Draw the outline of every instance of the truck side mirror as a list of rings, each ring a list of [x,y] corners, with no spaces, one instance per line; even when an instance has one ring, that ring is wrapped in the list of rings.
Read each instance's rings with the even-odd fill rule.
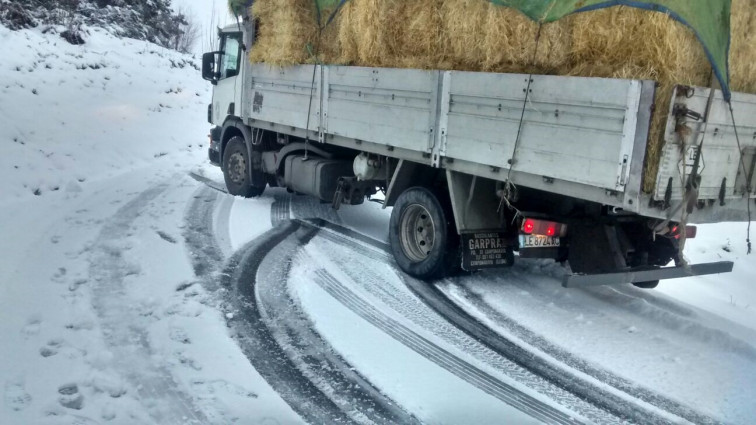
[[[220,56],[220,52],[209,52],[202,55],[202,76],[204,80],[210,81],[213,85],[217,84],[218,79],[218,75],[216,71],[216,56]]]

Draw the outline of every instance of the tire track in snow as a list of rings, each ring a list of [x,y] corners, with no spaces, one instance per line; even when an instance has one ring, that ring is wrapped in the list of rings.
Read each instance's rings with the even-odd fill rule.
[[[662,304],[652,302],[648,299],[649,295],[642,297],[611,287],[603,288],[598,287],[583,291],[586,295],[600,302],[633,315],[643,314],[647,318],[652,318],[656,320],[657,325],[687,336],[704,344],[715,344],[741,356],[756,363],[756,346],[722,330],[710,327],[695,320],[695,316],[682,315],[677,312],[666,307]]]
[[[672,418],[663,417],[636,402],[630,402],[634,399],[658,409],[694,423],[707,424],[717,424],[717,421],[677,402],[590,364],[555,346],[532,332],[500,315],[490,316],[504,327],[512,326],[513,333],[529,344],[541,350],[561,363],[625,394],[631,398],[608,392],[595,384],[543,359],[537,354],[522,347],[516,343],[492,330],[452,301],[436,287],[411,279],[404,279],[407,286],[421,299],[434,310],[473,337],[500,353],[559,386],[625,419],[638,423],[674,423]]]
[[[253,366],[293,410],[309,423],[329,423],[349,424],[355,422],[301,373],[279,345],[264,322],[256,300],[257,273],[261,264],[270,251],[296,231],[299,226],[290,221],[270,230],[235,253],[228,262],[222,274],[221,284],[228,289],[227,302],[236,312],[236,318],[229,323],[242,350]]]
[[[194,172],[189,172],[188,175],[193,179],[205,185],[210,188],[222,193],[228,194],[224,184],[215,181],[211,179],[201,175]]]
[[[290,346],[302,345],[311,350],[305,359],[322,365],[327,364],[340,373],[330,373],[328,377],[319,377],[311,373],[307,376],[298,376],[296,368],[277,367],[261,358],[286,358],[284,352],[269,335],[279,324],[269,323],[268,332],[260,328],[259,314],[249,312],[240,316],[249,322],[239,327],[240,320],[233,320],[228,324],[235,328],[242,349],[257,370],[298,414],[309,421],[323,423],[351,421],[342,411],[350,411],[355,417],[366,419],[372,423],[416,423],[415,419],[382,395],[344,361],[326,350],[327,344],[310,330],[310,336],[299,336],[307,339],[307,344],[295,341]],[[212,276],[222,258],[222,251],[214,234],[213,215],[218,194],[206,188],[202,188],[194,195],[195,199],[188,208],[185,220],[187,227],[184,235],[196,275],[203,278],[203,285],[213,291]],[[249,252],[260,248],[257,244],[267,245],[265,241],[269,233],[250,243],[233,255],[222,274],[222,284],[233,289],[241,288],[242,283],[232,283],[242,275],[258,274],[253,270],[244,272],[245,263],[253,268],[258,267],[269,254],[269,249],[263,249],[257,254]],[[318,216],[324,214],[325,208],[308,197],[299,196],[292,202],[293,195],[288,194],[277,194],[271,208],[271,225],[285,227],[291,224],[292,210],[296,210],[300,216]],[[308,378],[326,387],[329,394],[336,394],[339,399],[349,401],[329,406],[330,398],[323,399],[321,390],[308,382]],[[190,173],[190,177],[217,191],[220,184],[207,178]],[[249,301],[242,307],[237,296],[227,297],[227,303],[238,310],[249,307]],[[321,355],[312,356],[312,351],[317,344],[320,348]],[[335,211],[327,214],[333,220],[340,220]],[[244,284],[254,284],[255,280],[244,279]],[[300,333],[307,333],[308,329],[299,327]],[[291,311],[292,307],[287,304],[286,309]]]
[[[169,370],[154,361],[146,329],[135,322],[136,313],[132,308],[124,286],[126,277],[136,273],[135,265],[128,262],[123,255],[129,248],[127,240],[131,235],[132,224],[142,215],[152,201],[168,189],[167,183],[146,190],[120,208],[102,229],[92,247],[89,272],[93,283],[93,307],[99,317],[105,340],[113,354],[114,368],[134,386],[143,403],[149,400],[150,405],[144,405],[151,417],[161,424],[207,424],[208,420],[201,411],[194,406],[191,397],[179,390]]]
[[[184,221],[185,227],[183,234],[189,257],[196,277],[201,278],[208,290],[213,291],[218,288],[211,274],[221,269],[224,258],[223,251],[220,247],[215,235],[214,214],[220,194],[203,185],[193,195],[193,200],[187,208]]]
[[[265,256],[258,270],[257,276],[256,299],[262,317],[279,346],[283,349],[305,376],[352,418],[361,423],[400,424],[419,424],[418,420],[399,407],[396,403],[383,394],[341,357],[316,331],[299,304],[291,296],[288,290],[288,286],[292,260],[320,229],[302,225],[298,230],[280,243]]]
[[[661,418],[651,412],[639,411],[639,406],[628,403],[629,399],[611,394],[591,383],[551,363],[492,330],[458,306],[434,285],[407,277],[398,272],[405,285],[423,302],[445,319],[477,341],[528,370],[594,405],[605,409],[620,417],[640,423],[668,423],[669,419]],[[529,344],[570,367],[645,403],[694,423],[715,424],[719,422],[663,395],[642,387],[606,370],[596,367],[557,347],[499,313],[502,317],[492,316],[504,326],[511,326],[513,333]],[[376,251],[383,253],[382,258],[390,260],[388,245],[336,224],[310,222],[311,225],[321,226],[327,230],[319,235],[375,259]]]
[[[291,195],[287,193],[285,194],[275,194],[274,201],[271,207],[271,223],[274,228],[281,224],[290,220],[291,218]]]
[[[286,227],[285,223],[290,223],[290,195],[277,196],[271,208],[271,218],[273,225],[284,224],[280,228],[271,230],[248,244],[232,255],[226,264],[222,266],[223,252],[215,235],[214,213],[218,196],[216,191],[227,192],[218,189],[219,183],[190,172],[191,177],[205,185],[195,192],[194,199],[187,209],[185,217],[186,228],[184,236],[196,275],[208,290],[214,292],[221,286],[231,290],[225,296],[225,304],[237,313],[237,318],[228,321],[242,350],[252,365],[295,412],[310,423],[351,423],[350,419],[305,378],[298,375],[296,368],[286,362],[286,356],[274,340],[260,318],[255,303],[241,296],[249,284],[253,295],[258,266],[271,249],[295,230]],[[220,222],[228,222],[227,217],[219,217]],[[214,273],[222,268],[219,279]],[[230,214],[230,208],[225,212]]]
[[[406,284],[396,271],[389,271],[385,265],[377,265],[372,261],[361,261],[358,257],[350,256],[350,262],[334,259],[335,264],[347,278],[350,283],[349,287],[357,287],[379,301],[395,314],[435,336],[430,340],[439,341],[458,350],[456,355],[460,356],[459,352],[463,352],[462,359],[485,370],[493,370],[550,399],[592,422],[599,423],[616,423],[620,421],[616,415],[565,389],[555,385],[549,380],[487,345],[468,334],[448,318],[435,312],[420,298],[404,287]],[[378,256],[365,252],[365,257],[373,259]],[[393,279],[384,276],[387,272],[392,275]]]
[[[691,422],[698,424],[716,424],[720,422],[676,401],[592,364],[553,344],[541,336],[526,328],[501,312],[494,309],[479,296],[456,284],[455,289],[462,292],[464,298],[468,300],[490,318],[526,343],[549,355],[568,366],[649,404]],[[508,341],[496,332],[480,322],[451,300],[447,294],[441,289],[435,287],[427,289],[420,289],[415,292],[423,292],[421,296],[440,310],[449,311],[449,316],[460,316],[460,322],[465,323],[471,334],[478,335],[481,340],[487,341],[494,345],[499,345]]]
[[[291,217],[300,220],[314,219],[319,220],[324,220],[327,222],[340,224],[342,221],[337,211],[333,209],[330,202],[325,203],[310,196],[302,195],[289,195],[291,206]]]
[[[566,424],[583,423],[569,413],[564,412],[525,393],[461,359],[438,345],[413,331],[397,321],[387,316],[357,296],[324,269],[318,269],[316,273],[316,283],[338,301],[361,317],[399,342],[463,380],[511,406],[545,423]]]
[[[430,298],[418,291],[419,285],[428,286],[425,282],[415,282],[409,283],[405,281],[406,285],[437,312],[472,337],[482,341],[491,348],[526,368],[593,403],[625,418],[643,422],[653,419],[656,423],[665,423],[661,418],[645,416],[625,406],[626,400],[610,396],[608,401],[600,395],[601,390],[586,388],[585,382],[574,383],[574,378],[560,378],[561,374],[555,372],[551,364],[545,362],[546,368],[541,364],[533,364],[533,355],[505,338],[497,334],[475,319],[465,313],[441,292]],[[648,391],[604,370],[593,368],[585,362],[553,346],[554,351],[547,351],[568,365],[632,396],[681,417],[697,423],[715,423],[717,422],[658,394]],[[320,217],[324,213],[322,204],[315,205],[311,199],[289,194],[277,195],[271,209],[271,221],[274,227],[291,219],[293,209],[298,217]],[[365,243],[384,253],[386,260],[390,258],[387,245],[337,224],[319,220],[309,220],[308,225],[329,230],[320,234],[333,241],[348,245],[364,253],[368,253],[360,243]],[[450,312],[454,308],[458,309],[456,320],[452,320]],[[446,314],[437,307],[446,302]],[[209,183],[216,184],[207,178],[200,180],[211,187]],[[334,212],[329,209],[327,216],[333,219]],[[534,342],[537,336],[531,338],[524,341]],[[376,251],[368,249],[371,255],[375,255]],[[586,396],[586,392],[593,392],[592,396]]]

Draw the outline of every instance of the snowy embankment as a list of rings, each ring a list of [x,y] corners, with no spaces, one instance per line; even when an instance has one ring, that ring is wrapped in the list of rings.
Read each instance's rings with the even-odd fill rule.
[[[0,66],[0,140],[4,149],[0,161],[0,221],[2,225],[0,244],[0,424],[151,424],[262,423],[266,418],[291,423],[299,419],[254,370],[229,335],[221,299],[209,286],[217,277],[225,253],[207,253],[198,241],[212,236],[203,205],[216,206],[216,193],[187,177],[188,170],[205,172],[207,135],[206,110],[211,86],[202,81],[196,67],[198,60],[144,42],[116,38],[92,27],[86,45],[75,48],[55,35],[32,30],[12,32],[0,26],[3,60]],[[265,222],[252,229],[242,226],[249,238],[271,226]],[[227,243],[226,251],[246,240],[238,237]],[[270,204],[262,202],[260,214],[269,215]],[[235,221],[236,215],[230,212],[225,221]]]
[[[113,176],[149,163],[162,156],[175,156],[198,151],[206,141],[207,127],[202,109],[209,101],[209,86],[202,83],[197,70],[199,60],[142,41],[114,38],[102,29],[90,28],[86,46],[72,46],[55,34],[43,34],[38,30],[10,31],[0,25],[0,43],[3,47],[3,60],[0,66],[0,138],[3,142],[3,154],[0,158],[0,170],[3,180],[0,190],[0,203],[62,191],[77,191],[88,182]]]
[[[756,331],[756,250],[748,256],[746,243],[747,223],[723,223],[699,226],[697,238],[687,242],[685,254],[691,264],[718,261],[733,261],[735,265],[732,274],[706,276],[686,279],[678,282],[672,281],[660,285],[659,291],[685,302],[750,328]],[[756,226],[752,226],[752,240],[756,239]],[[752,212],[756,219],[756,205]]]

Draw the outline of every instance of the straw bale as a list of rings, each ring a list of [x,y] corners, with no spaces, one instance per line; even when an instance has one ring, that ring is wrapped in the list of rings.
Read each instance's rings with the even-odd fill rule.
[[[341,46],[341,52],[339,62],[347,64],[353,64],[357,63],[359,55],[358,45],[358,41],[354,31],[353,32],[354,21],[356,18],[354,1],[348,1],[341,9],[339,13],[340,17],[340,24],[338,32],[338,40]]]
[[[255,63],[264,62],[274,66],[287,66],[304,63],[325,62],[334,62],[341,55],[338,33],[338,19],[320,33],[317,18],[317,10],[312,0],[256,0],[251,9],[252,15],[258,19],[259,29],[259,35],[249,55],[251,62]],[[323,16],[328,16],[329,12],[325,11]],[[317,60],[315,55],[317,51]]]
[[[342,58],[354,64],[364,66],[388,66],[387,58],[391,50],[390,40],[386,28],[389,24],[389,7],[381,0],[351,0],[342,11],[342,28],[339,33],[339,37],[342,44],[350,45],[354,51],[348,57],[342,51]]]
[[[398,38],[395,47],[395,53],[397,57],[404,58],[411,57],[416,58],[417,68],[437,68],[442,61],[441,37],[442,31],[442,18],[441,9],[443,2],[442,0],[409,1],[405,0],[398,10],[397,22],[405,22],[405,25],[396,25],[400,29],[395,33]]]
[[[482,70],[487,54],[484,42],[488,15],[491,4],[486,1],[474,0],[445,0],[440,8],[441,18],[441,54],[445,61],[449,62],[454,69],[465,70]]]
[[[571,24],[572,18],[568,17],[555,22],[542,25],[539,32],[539,25],[518,11],[510,8],[501,7],[489,4],[485,26],[486,30],[483,42],[486,51],[483,69],[487,71],[500,72],[528,72],[548,74],[553,74],[568,62],[571,39]]]
[[[552,73],[568,60],[569,30],[569,18],[552,24],[545,25],[542,31],[534,68],[532,62],[538,25],[517,11],[496,6],[484,0],[351,0],[342,10],[342,23],[339,35],[342,47],[342,61],[363,66],[430,68],[508,72],[530,70]]]
[[[436,68],[440,61],[441,23],[440,6],[443,0],[350,0],[341,11],[341,27],[339,33],[339,38],[342,45],[342,62],[365,66],[420,68]]]
[[[731,28],[732,26],[731,37],[730,68],[732,90],[756,94],[756,0],[733,0],[732,7]]]

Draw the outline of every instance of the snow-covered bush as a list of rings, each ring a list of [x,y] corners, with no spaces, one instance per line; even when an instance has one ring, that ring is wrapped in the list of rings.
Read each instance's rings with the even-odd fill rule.
[[[14,30],[42,25],[59,25],[66,28],[60,33],[67,41],[77,44],[84,42],[85,34],[81,29],[82,25],[105,28],[116,35],[148,41],[169,48],[180,50],[188,50],[187,33],[191,31],[192,24],[185,14],[175,12],[171,7],[171,0],[65,0],[61,1],[45,0],[0,0],[0,24]]]

